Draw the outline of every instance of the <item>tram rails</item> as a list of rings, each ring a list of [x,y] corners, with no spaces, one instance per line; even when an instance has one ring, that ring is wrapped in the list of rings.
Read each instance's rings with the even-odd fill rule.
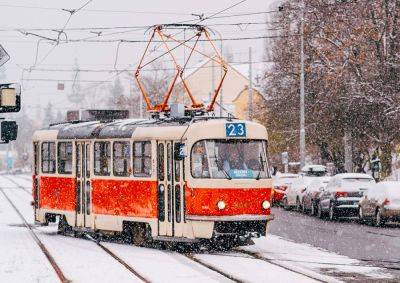
[[[178,262],[182,263],[179,257],[183,256],[189,260],[195,265],[199,264],[205,268],[210,270],[211,273],[215,272],[220,276],[218,280],[219,282],[223,277],[230,281],[239,282],[246,282],[247,277],[225,269],[206,259],[201,258],[202,255],[212,256],[215,262],[215,258],[221,258],[221,256],[231,259],[234,259],[240,257],[252,258],[252,262],[255,264],[263,260],[263,270],[268,271],[269,264],[277,265],[280,266],[280,264],[275,264],[273,260],[270,261],[263,258],[259,258],[242,252],[242,251],[235,249],[227,253],[214,253],[210,252],[200,253],[196,252],[195,250],[189,253],[187,252],[182,252],[162,251],[150,249],[155,253],[154,256],[160,256],[158,254],[164,254],[168,257],[176,258]],[[139,265],[138,267],[135,259],[143,252],[148,249],[132,247],[123,248],[123,245],[115,243],[113,240],[109,241],[104,241],[100,238],[97,240],[89,236],[83,238],[88,238],[93,241],[120,263],[127,269],[133,269],[142,277],[141,280],[148,282],[152,281],[150,276],[149,278]],[[310,277],[300,272],[294,268],[285,267],[280,267],[299,275],[298,279],[303,278]],[[17,186],[21,188],[22,187],[19,182],[10,178],[6,178]],[[127,258],[126,254],[121,253],[122,250],[132,256]],[[26,194],[21,194],[25,199]],[[320,282],[324,280],[316,280]],[[120,246],[120,249],[115,248]],[[37,229],[41,229],[39,226]]]

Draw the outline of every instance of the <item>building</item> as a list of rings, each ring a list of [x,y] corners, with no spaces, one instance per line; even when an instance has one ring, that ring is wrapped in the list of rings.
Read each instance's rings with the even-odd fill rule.
[[[248,97],[249,92],[248,90],[249,80],[247,74],[249,65],[245,64],[240,65],[228,64],[228,72],[225,79],[215,107],[215,113],[225,115],[229,113],[240,119],[247,119]],[[185,80],[195,98],[207,106],[209,104],[212,96],[213,90],[217,88],[223,73],[222,68],[211,59],[204,60],[185,73]],[[259,104],[261,100],[265,100],[260,91],[253,87],[253,105]],[[181,82],[175,87],[181,93],[183,89]],[[187,95],[184,95],[186,104],[188,101]],[[182,94],[178,96],[182,98]]]

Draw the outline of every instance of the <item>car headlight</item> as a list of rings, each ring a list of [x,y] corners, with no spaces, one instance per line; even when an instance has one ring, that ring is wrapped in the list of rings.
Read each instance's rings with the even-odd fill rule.
[[[266,200],[262,202],[262,208],[265,210],[270,208],[271,206],[270,202]]]
[[[220,211],[221,210],[225,209],[226,205],[224,201],[221,200],[217,202],[217,207]]]

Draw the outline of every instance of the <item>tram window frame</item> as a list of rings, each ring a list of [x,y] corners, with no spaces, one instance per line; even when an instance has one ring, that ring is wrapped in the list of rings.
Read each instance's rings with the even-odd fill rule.
[[[41,147],[41,167],[42,173],[49,174],[55,174],[56,172],[56,149],[55,142],[42,142]],[[47,170],[45,170],[45,165],[47,161]],[[52,164],[52,170],[49,169],[51,168],[50,164]],[[46,154],[45,150],[47,150]]]
[[[111,142],[109,141],[96,141],[98,142],[94,142],[94,149],[93,153],[94,157],[94,175],[99,176],[110,176],[111,174],[112,166],[111,161],[112,163],[111,152]]]
[[[114,142],[113,143],[113,172],[114,176],[124,177],[128,177],[130,176],[132,172],[131,159],[131,145],[129,141],[116,141]],[[122,145],[119,152],[120,156],[115,153],[118,152],[116,148],[116,145]],[[122,171],[120,170],[115,170],[120,166],[119,162],[122,161]],[[127,152],[124,150],[128,149],[128,151]]]
[[[73,147],[72,142],[58,142],[57,147],[57,168],[58,174],[72,174],[73,168]],[[69,168],[70,169],[68,170],[65,168]],[[69,164],[69,167],[67,165]]]
[[[133,175],[136,177],[149,177],[151,176],[152,168],[152,164],[151,160],[152,156],[152,150],[151,141],[135,141],[132,145],[132,151],[133,171]],[[137,148],[140,144],[140,150]],[[140,165],[138,166],[137,161]],[[140,151],[140,153],[136,152]],[[138,168],[139,166],[139,170],[137,170]]]

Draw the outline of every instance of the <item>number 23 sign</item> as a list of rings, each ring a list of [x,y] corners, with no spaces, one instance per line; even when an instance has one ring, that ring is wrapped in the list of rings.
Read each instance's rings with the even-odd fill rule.
[[[245,123],[227,123],[226,126],[226,137],[246,137],[246,127]]]

